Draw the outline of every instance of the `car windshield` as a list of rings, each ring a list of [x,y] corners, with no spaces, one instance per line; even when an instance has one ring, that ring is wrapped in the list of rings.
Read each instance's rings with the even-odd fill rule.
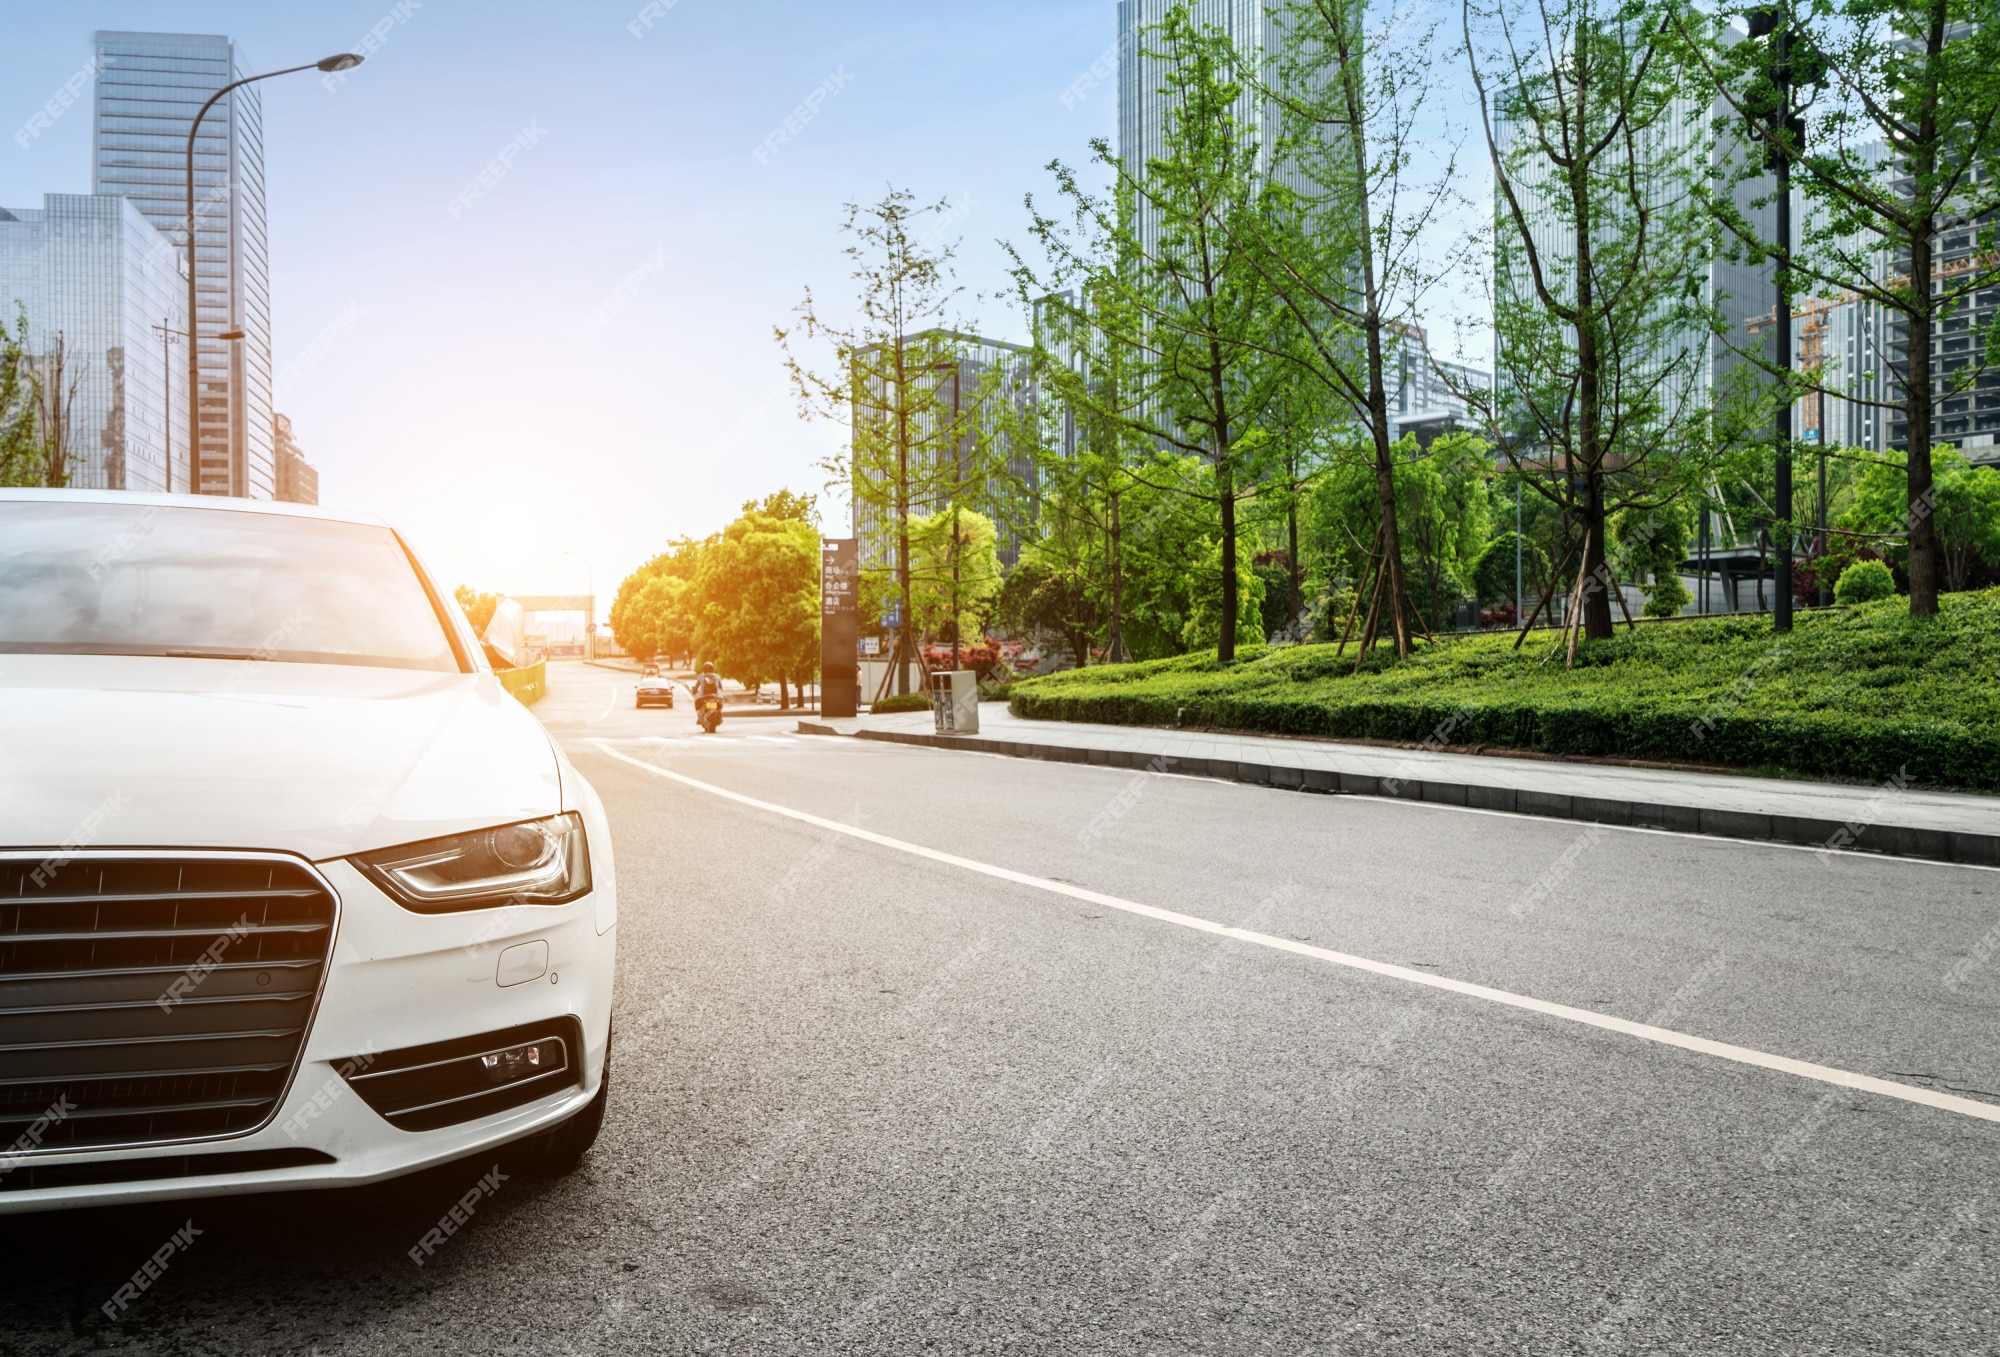
[[[233,510],[37,500],[0,502],[0,652],[197,657],[456,671],[460,666],[431,597],[398,539],[385,527]]]

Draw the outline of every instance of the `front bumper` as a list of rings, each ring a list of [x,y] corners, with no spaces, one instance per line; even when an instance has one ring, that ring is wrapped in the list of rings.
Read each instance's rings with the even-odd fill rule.
[[[587,813],[593,846],[593,893],[562,906],[521,906],[428,916],[404,910],[344,860],[316,864],[341,901],[340,923],[318,1008],[294,1077],[276,1113],[262,1128],[242,1136],[121,1149],[37,1154],[19,1163],[54,1166],[229,1153],[305,1150],[330,1156],[332,1162],[185,1177],[10,1190],[0,1172],[0,1214],[299,1188],[368,1184],[496,1147],[554,1126],[586,1105],[600,1088],[609,1036],[615,945],[615,884],[601,816]],[[342,1076],[379,1053],[566,1017],[575,1017],[583,1033],[582,1084],[477,1120],[420,1132],[399,1130],[370,1108]],[[514,952],[502,986],[502,952],[536,942],[546,943],[546,969],[527,978]]]

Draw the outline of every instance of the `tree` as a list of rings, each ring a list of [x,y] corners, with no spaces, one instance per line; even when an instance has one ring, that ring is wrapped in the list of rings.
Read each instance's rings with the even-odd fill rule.
[[[1296,360],[1311,388],[1320,389],[1363,432],[1374,478],[1375,520],[1367,566],[1379,562],[1385,578],[1363,632],[1363,648],[1372,644],[1385,617],[1399,657],[1409,654],[1414,626],[1397,505],[1394,423],[1384,362],[1422,334],[1415,324],[1419,302],[1444,272],[1424,267],[1419,247],[1451,200],[1452,161],[1428,184],[1413,183],[1413,147],[1435,79],[1438,46],[1433,29],[1410,30],[1407,13],[1390,19],[1401,32],[1367,40],[1362,0],[1293,0],[1286,12],[1287,44],[1266,93],[1283,111],[1277,157],[1289,173],[1278,180],[1276,212],[1244,219],[1259,246],[1254,261],[1296,325],[1298,343],[1273,348],[1271,356]],[[1298,472],[1285,479],[1287,505],[1297,502]],[[1288,525],[1296,559],[1295,517]]]
[[[1080,669],[1088,663],[1092,641],[1106,622],[1096,600],[1081,560],[1046,557],[1041,542],[1027,544],[1018,563],[1005,577],[995,603],[995,616],[1001,625],[1026,638],[1058,637],[1069,650],[1073,664]]]
[[[471,625],[475,635],[482,635],[503,598],[500,594],[478,592],[465,585],[459,585],[454,591],[454,597]]]
[[[1623,509],[1650,511],[1690,491],[1717,440],[1701,370],[1721,321],[1701,288],[1715,254],[1714,233],[1696,189],[1712,162],[1704,132],[1675,104],[1679,78],[1674,46],[1661,31],[1675,0],[1545,0],[1478,13],[1466,0],[1466,42],[1495,180],[1494,313],[1498,341],[1495,391],[1474,400],[1525,486],[1560,511],[1567,530],[1579,529],[1583,635],[1597,640],[1613,634],[1606,524]],[[1488,25],[1476,37],[1475,14]]]
[[[928,640],[948,635],[955,651],[963,637],[981,638],[1002,585],[997,549],[997,529],[990,518],[970,510],[946,508],[928,516],[918,516],[908,525],[912,551],[911,622],[916,634]]]
[[[1965,589],[1974,559],[2000,566],[2000,469],[1969,466],[1964,456],[1948,446],[1935,450],[1932,461],[1933,478],[1927,519],[1932,526],[1943,571],[1943,585],[1952,590]],[[1915,535],[1905,532],[1908,516],[1907,477],[1903,468],[1890,461],[1870,460],[1855,486],[1853,499],[1839,521],[1841,526],[1873,537],[1884,556],[1910,574]]]
[[[690,654],[694,648],[692,617],[688,614],[684,591],[696,574],[702,554],[716,539],[697,540],[683,537],[667,549],[620,582],[608,618],[619,648],[638,656]],[[647,590],[656,581],[665,581],[659,589]]]
[[[818,665],[820,543],[818,533],[806,522],[751,512],[736,520],[700,552],[687,609],[695,619],[694,638],[697,650],[724,675],[752,687],[774,680],[779,683],[781,709],[789,709],[788,681],[803,684]]]
[[[1694,597],[1680,581],[1679,568],[1687,558],[1689,541],[1693,535],[1696,506],[1685,497],[1649,510],[1626,509],[1613,521],[1613,530],[1620,547],[1620,558],[1628,574],[1646,573],[1650,582],[1643,586],[1646,599],[1642,614],[1653,617],[1677,616]]]
[[[38,368],[36,419],[38,435],[30,463],[33,484],[49,488],[69,486],[72,467],[82,456],[74,450],[74,406],[84,376],[69,363],[64,332],[57,330],[49,352],[35,361]]]
[[[11,333],[0,323],[0,486],[31,486],[39,483],[37,421],[41,398],[40,377],[28,353],[28,323],[25,307],[17,304],[16,325]]]
[[[819,522],[817,496],[781,489],[763,497],[762,501],[746,501],[742,506],[743,514],[760,513],[769,517],[803,522],[816,527]]]
[[[1757,44],[1708,40],[1687,42],[1707,85],[1755,132],[1764,160],[1732,166],[1739,179],[1783,161],[1810,205],[1797,250],[1780,254],[1781,276],[1795,272],[1837,298],[1869,302],[1894,317],[1902,332],[1901,352],[1875,355],[1898,399],[1885,403],[1904,419],[1904,504],[1910,613],[1935,614],[1945,551],[1933,516],[1935,419],[1939,406],[2000,364],[2000,327],[1955,337],[1977,292],[2000,283],[2000,26],[1985,0],[1785,0],[1760,12],[1776,40],[1793,45],[1791,83],[1824,86],[1822,101],[1806,116],[1797,116],[1772,82],[1778,72]],[[1744,214],[1718,201],[1718,218],[1755,258],[1775,254]],[[1819,373],[1809,372],[1793,382],[1784,400],[1807,388],[1878,407],[1861,392],[1826,387]]]
[[[1049,165],[1073,219],[1069,226],[1036,210],[1030,198],[1031,234],[1051,265],[1043,277],[1013,252],[1016,291],[1043,321],[1037,343],[1075,353],[1123,354],[1126,365],[1114,390],[1083,377],[1058,377],[1058,364],[1044,364],[1057,399],[1127,436],[1143,451],[1128,469],[1135,480],[1216,505],[1220,531],[1214,560],[1220,607],[1216,629],[1219,660],[1233,660],[1243,603],[1239,571],[1239,507],[1256,489],[1270,441],[1249,438],[1283,391],[1287,365],[1268,356],[1284,317],[1268,283],[1253,264],[1250,219],[1275,210],[1261,131],[1242,115],[1249,93],[1239,56],[1226,36],[1196,24],[1187,5],[1178,4],[1152,29],[1139,59],[1159,74],[1166,105],[1161,154],[1138,166],[1122,161],[1102,138],[1092,142],[1094,159],[1113,181],[1106,195],[1084,189],[1077,173],[1058,161]]]
[[[846,204],[842,231],[851,238],[844,251],[851,263],[857,318],[851,325],[835,324],[822,314],[810,288],[796,311],[798,323],[792,330],[774,327],[803,417],[842,421],[851,433],[847,449],[823,465],[835,482],[847,485],[859,521],[867,515],[895,534],[890,569],[905,618],[912,614],[909,525],[913,514],[928,506],[960,500],[993,469],[961,455],[969,431],[979,428],[982,401],[965,402],[960,383],[962,337],[948,329],[949,311],[961,289],[951,279],[952,244],[940,244],[920,222],[949,213],[948,201],[920,205],[911,191],[892,187],[873,205]],[[826,374],[808,368],[793,347],[804,340],[831,344],[835,366]],[[907,692],[907,667],[913,656],[908,626],[898,630],[893,667],[899,694]]]

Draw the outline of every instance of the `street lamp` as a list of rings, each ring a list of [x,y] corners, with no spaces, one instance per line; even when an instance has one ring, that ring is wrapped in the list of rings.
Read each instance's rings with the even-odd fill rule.
[[[1812,101],[1796,102],[1801,87],[1814,88],[1825,81],[1825,63],[1806,35],[1794,32],[1794,21],[1785,6],[1773,4],[1751,8],[1744,15],[1749,40],[1770,39],[1762,59],[1762,73],[1771,88],[1754,90],[1745,101],[1753,138],[1764,141],[1764,168],[1774,171],[1777,246],[1774,273],[1778,360],[1783,372],[1776,419],[1775,514],[1778,524],[1774,610],[1774,631],[1791,631],[1793,604],[1792,394],[1789,381],[1793,365],[1791,161],[1803,148],[1806,127],[1803,113]]]
[[[194,117],[186,144],[186,203],[184,225],[187,260],[187,324],[189,376],[189,435],[190,491],[200,493],[194,477],[200,443],[199,365],[197,277],[197,254],[194,205],[195,201],[194,155],[197,133],[204,117],[217,101],[237,88],[253,82],[307,70],[338,72],[351,69],[362,63],[363,57],[352,53],[330,56],[317,62],[248,77],[224,85],[208,99]],[[218,337],[225,339],[242,338],[242,331],[231,331]]]

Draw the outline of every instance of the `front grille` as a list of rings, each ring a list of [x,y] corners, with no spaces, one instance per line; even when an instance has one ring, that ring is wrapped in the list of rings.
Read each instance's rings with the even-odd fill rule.
[[[337,918],[336,900],[316,875],[296,860],[261,855],[77,854],[69,858],[0,856],[0,1174],[27,1152],[183,1141],[243,1134],[269,1120],[291,1079],[316,1002]]]

